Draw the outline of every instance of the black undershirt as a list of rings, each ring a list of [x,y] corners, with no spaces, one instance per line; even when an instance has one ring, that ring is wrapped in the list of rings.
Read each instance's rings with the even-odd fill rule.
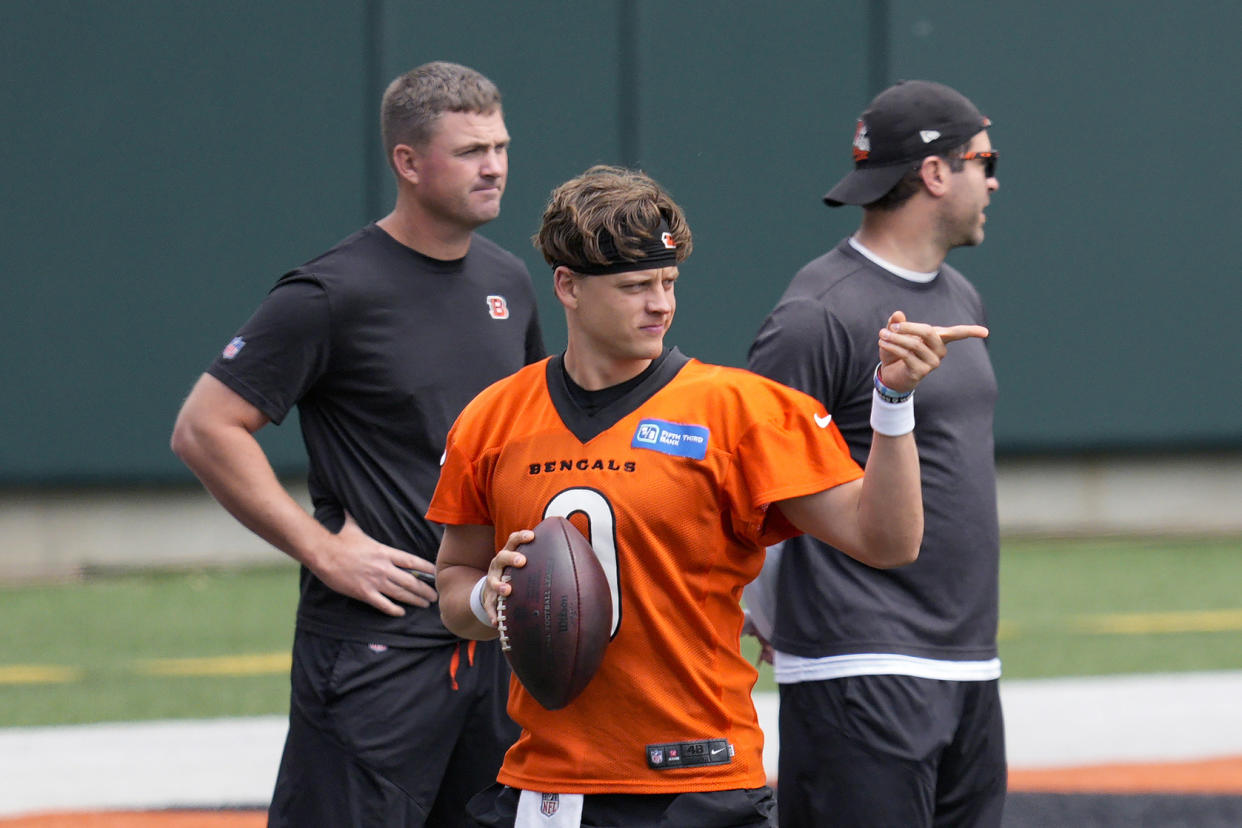
[[[653,360],[641,373],[630,379],[608,387],[596,390],[588,390],[583,388],[572,379],[565,366],[563,353],[560,361],[562,375],[571,400],[582,412],[590,416],[605,408],[623,397],[655,372],[670,352],[666,351],[658,358]]]

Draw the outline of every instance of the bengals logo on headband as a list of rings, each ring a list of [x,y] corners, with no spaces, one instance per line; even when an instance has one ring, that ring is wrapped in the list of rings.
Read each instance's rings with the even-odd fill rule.
[[[661,241],[666,249],[676,249],[677,245],[675,239],[671,233],[671,232],[666,231],[661,234]]]

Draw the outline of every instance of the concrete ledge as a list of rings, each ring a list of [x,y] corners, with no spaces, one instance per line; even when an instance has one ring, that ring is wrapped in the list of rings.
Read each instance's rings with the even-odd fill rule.
[[[270,798],[286,730],[284,715],[246,718],[97,724],[0,730],[0,817],[41,812],[108,808],[265,807]],[[1081,768],[1099,763],[1178,762],[1242,754],[1242,708],[1235,702],[1242,690],[1242,672],[1210,673],[1002,681],[1000,687],[1005,716],[1008,761],[1013,769]],[[766,738],[762,759],[770,781],[776,781],[779,746],[777,694],[755,693],[753,697]]]
[[[144,567],[194,567],[292,563],[238,524],[202,488],[168,486],[162,488],[65,490],[0,492],[0,581],[75,578],[96,570]],[[1001,528],[1004,535],[1181,534],[1197,535],[1242,534],[1242,454],[1122,458],[1072,458],[1007,460],[1000,463],[998,489]],[[310,508],[304,483],[290,486],[295,498]]]
[[[101,570],[155,566],[175,568],[293,563],[289,558],[239,524],[202,489],[169,487],[146,489],[36,491],[0,494],[0,580],[70,579]],[[309,510],[309,497],[303,484],[289,487],[295,498]]]
[[[1109,457],[1008,460],[998,465],[998,497],[1002,534],[1242,534],[1242,454],[1223,454],[1124,458]]]

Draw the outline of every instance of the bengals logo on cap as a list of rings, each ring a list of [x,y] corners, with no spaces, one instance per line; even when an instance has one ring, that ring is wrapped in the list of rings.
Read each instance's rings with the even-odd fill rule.
[[[677,245],[675,239],[671,233],[672,232],[664,231],[661,235],[661,241],[666,249],[676,249]]]
[[[856,162],[867,160],[869,157],[871,146],[868,131],[866,125],[860,118],[857,123],[856,130],[852,144],[853,148],[853,160]]]

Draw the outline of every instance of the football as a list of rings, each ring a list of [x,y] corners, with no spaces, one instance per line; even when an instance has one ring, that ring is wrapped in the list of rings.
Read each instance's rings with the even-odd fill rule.
[[[600,666],[611,634],[612,602],[605,573],[589,543],[568,519],[550,516],[534,527],[534,540],[518,548],[527,558],[525,567],[504,569],[512,589],[509,596],[498,596],[498,626],[502,650],[519,681],[540,704],[551,711],[563,708],[583,691]]]

